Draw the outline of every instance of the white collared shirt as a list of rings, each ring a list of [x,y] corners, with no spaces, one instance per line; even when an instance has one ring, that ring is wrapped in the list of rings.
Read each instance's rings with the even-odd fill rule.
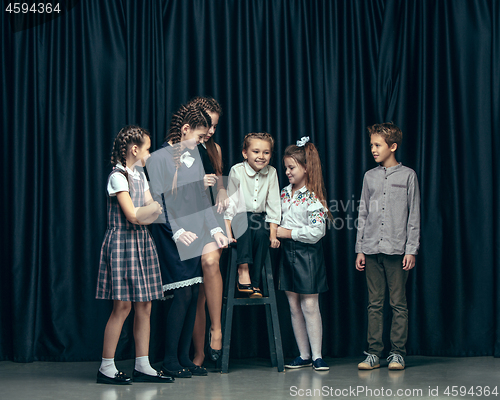
[[[225,213],[224,218],[231,221],[236,214],[248,212],[259,213],[266,212],[266,222],[279,224],[281,220],[281,211],[279,193],[279,186],[276,169],[268,165],[257,173],[246,161],[232,166],[229,176],[227,190],[230,200],[230,204]]]
[[[121,173],[116,173],[111,176],[108,182],[107,189],[109,196],[116,196],[116,194],[122,191],[126,191],[129,192],[129,184],[126,177]],[[144,172],[138,170],[138,168],[131,169],[127,167],[125,168],[121,163],[117,163],[116,168],[117,168],[123,171],[127,171],[129,179],[136,180],[143,180],[144,184],[144,191],[146,192],[149,188],[148,182],[145,176]]]
[[[281,226],[292,231],[291,234],[293,240],[313,244],[319,241],[326,234],[326,213],[324,207],[314,193],[309,191],[305,186],[296,190],[292,198],[292,185],[290,184],[281,190],[281,203],[282,219]]]

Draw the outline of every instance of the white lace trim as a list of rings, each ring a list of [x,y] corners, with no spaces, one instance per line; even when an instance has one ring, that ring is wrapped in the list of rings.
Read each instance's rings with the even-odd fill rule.
[[[173,239],[176,244],[177,242],[177,241],[182,233],[187,232],[182,228],[181,228],[173,235]]]
[[[189,286],[200,283],[203,283],[203,277],[197,277],[186,280],[163,285],[163,291],[166,291],[183,287]]]
[[[223,232],[222,228],[219,227],[212,229],[210,232],[212,239],[215,234],[216,233],[220,233],[224,234],[224,230]]]

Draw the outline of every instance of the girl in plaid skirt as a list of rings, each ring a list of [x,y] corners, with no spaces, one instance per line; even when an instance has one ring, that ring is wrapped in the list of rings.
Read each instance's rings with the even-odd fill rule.
[[[162,298],[162,283],[156,247],[145,225],[152,223],[162,212],[161,205],[152,199],[144,173],[137,171],[135,167],[141,164],[148,157],[151,144],[149,133],[144,129],[134,126],[126,126],[120,131],[115,140],[111,160],[114,168],[109,176],[107,190],[108,226],[101,249],[100,264],[98,276],[96,299],[113,299],[113,310],[107,323],[104,335],[102,362],[97,375],[97,382],[111,384],[130,384],[131,378],[116,369],[114,356],[124,321],[129,314],[134,302],[134,335],[136,351],[136,359],[133,380],[141,382],[170,382],[172,378],[165,376],[151,367],[148,355],[149,347],[151,300]]]

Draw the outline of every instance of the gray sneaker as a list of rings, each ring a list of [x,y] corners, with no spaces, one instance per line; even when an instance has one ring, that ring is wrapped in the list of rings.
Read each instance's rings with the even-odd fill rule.
[[[387,360],[389,362],[388,369],[391,370],[403,370],[405,367],[405,362],[403,357],[399,354],[393,353],[391,352],[388,357]]]
[[[380,366],[380,361],[378,356],[364,352],[365,355],[367,355],[366,359],[362,362],[358,364],[358,369],[363,370],[370,370],[381,367]]]

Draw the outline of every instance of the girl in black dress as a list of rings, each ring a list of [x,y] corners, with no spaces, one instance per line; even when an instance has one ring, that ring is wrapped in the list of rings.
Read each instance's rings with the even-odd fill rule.
[[[167,318],[165,353],[162,370],[166,375],[183,378],[195,375],[207,375],[206,370],[194,364],[189,358],[189,353],[195,317],[199,286],[203,281],[201,269],[201,254],[207,251],[206,248],[227,246],[227,240],[215,219],[204,189],[203,182],[204,173],[197,146],[205,136],[211,126],[211,117],[201,109],[193,105],[183,106],[173,115],[168,135],[162,148],[154,152],[148,161],[147,166],[153,198],[163,205],[167,215],[160,222],[153,225],[152,231],[158,250],[163,282],[163,290],[174,297]]]
[[[223,288],[223,283],[219,265],[222,250],[213,245],[201,258],[201,262],[203,274],[203,282],[200,286],[195,324],[193,333],[194,355],[193,362],[197,365],[202,366],[205,356],[205,339],[206,317],[205,304],[207,304],[210,320],[210,327],[208,349],[210,359],[215,361],[220,357],[222,346],[221,315]],[[196,97],[188,103],[198,106],[210,115],[212,123],[202,143],[198,147],[205,173],[204,178],[205,188],[219,226],[224,227],[223,214],[229,202],[222,175],[223,166],[220,146],[214,140],[213,136],[216,130],[222,111],[220,104],[214,99],[209,97]]]

